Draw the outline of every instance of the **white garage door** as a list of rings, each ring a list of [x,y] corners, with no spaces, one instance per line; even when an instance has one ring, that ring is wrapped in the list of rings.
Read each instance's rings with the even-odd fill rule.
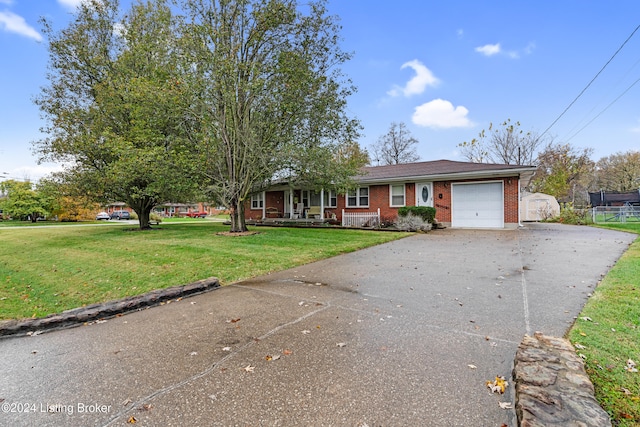
[[[452,227],[493,228],[504,228],[504,221],[503,186],[502,182],[492,182],[492,183],[452,184]]]

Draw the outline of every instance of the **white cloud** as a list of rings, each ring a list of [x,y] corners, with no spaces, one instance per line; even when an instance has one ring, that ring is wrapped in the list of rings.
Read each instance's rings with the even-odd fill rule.
[[[13,0],[0,0],[0,4],[4,4],[11,5],[13,2]]]
[[[74,10],[80,5],[83,0],[58,0],[58,3],[64,7],[68,9]]]
[[[417,106],[412,117],[412,122],[416,125],[433,128],[446,128],[469,127],[475,125],[468,118],[468,109],[463,106],[454,107],[452,103],[448,101],[440,99],[436,99],[419,106]]]
[[[31,38],[37,41],[42,41],[42,36],[32,27],[27,24],[23,17],[20,16],[9,11],[0,12],[0,29],[9,32],[14,33]]]
[[[517,59],[521,57],[521,53],[525,55],[529,55],[532,54],[535,48],[535,43],[531,42],[524,48],[520,50],[514,50],[504,51],[502,48],[500,43],[493,44],[489,44],[475,48],[475,51],[482,54],[486,56],[492,56],[496,55],[501,54],[505,55],[512,59]]]
[[[497,54],[501,52],[501,48],[500,43],[495,43],[497,44],[489,44],[475,48],[475,51],[481,53],[486,56],[492,56]]]
[[[427,67],[417,60],[412,60],[402,65],[400,69],[411,68],[417,73],[414,77],[408,81],[404,87],[394,86],[387,94],[394,97],[402,94],[406,97],[423,93],[427,86],[435,86],[440,82]]]
[[[464,30],[462,29],[458,29],[456,33],[457,33],[458,38],[461,39],[464,37]]]

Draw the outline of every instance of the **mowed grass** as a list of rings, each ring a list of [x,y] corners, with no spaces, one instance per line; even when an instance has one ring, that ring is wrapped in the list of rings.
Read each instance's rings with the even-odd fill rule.
[[[577,352],[585,357],[586,369],[594,385],[596,398],[604,409],[609,413],[614,426],[640,426],[640,372],[633,372],[628,369],[628,359],[637,364],[636,368],[640,371],[640,237],[632,245],[611,270],[596,289],[568,335],[571,342],[578,345]],[[640,234],[640,224],[608,224],[605,228],[634,232]]]
[[[407,233],[377,232],[358,230],[283,228],[262,227],[253,229],[259,234],[233,237],[217,234],[228,231],[228,226],[210,221],[194,222],[187,224],[162,225],[153,230],[143,232],[134,230],[131,225],[111,226],[0,229],[0,319],[39,317],[86,305],[143,293],[151,290],[190,283],[200,279],[215,276],[224,284],[288,268],[407,236]]]

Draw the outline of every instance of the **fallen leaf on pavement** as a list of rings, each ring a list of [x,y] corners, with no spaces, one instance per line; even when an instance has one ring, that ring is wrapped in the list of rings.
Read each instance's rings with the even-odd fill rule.
[[[486,381],[485,385],[486,383],[487,388],[489,388],[492,393],[496,393],[503,394],[508,384],[504,377],[498,376],[497,375],[495,379],[492,383],[492,381]]]
[[[243,369],[247,372],[253,373],[255,368],[256,367],[250,366],[252,365],[248,365]]]
[[[127,421],[127,423],[131,424],[135,424],[137,421],[135,417],[131,416]]]
[[[312,331],[308,330],[304,330],[303,329],[302,334],[306,334],[305,335],[310,333]]]
[[[225,351],[231,351],[231,347],[223,347],[222,350]]]
[[[477,366],[472,364],[469,364],[468,367],[472,369],[477,369]]]
[[[499,405],[501,409],[512,409],[513,407],[511,402],[499,402]]]
[[[284,349],[286,350],[283,350],[283,354],[286,355],[290,355],[294,352],[288,349]]]
[[[336,344],[337,347],[341,347],[341,348],[346,346],[346,343],[342,342]]]

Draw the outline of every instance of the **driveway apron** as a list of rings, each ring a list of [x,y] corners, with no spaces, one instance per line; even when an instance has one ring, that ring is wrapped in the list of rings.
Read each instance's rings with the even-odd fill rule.
[[[515,402],[512,384],[504,395],[490,394],[484,383],[498,375],[510,378],[515,351],[523,336],[537,331],[561,337],[571,325],[593,289],[636,236],[631,234],[601,229],[550,224],[533,224],[513,231],[438,230],[231,285],[215,291],[89,325],[27,337],[0,339],[0,425],[25,426],[185,426],[277,426],[300,425],[329,426],[516,426],[515,410],[501,408],[499,402]]]

